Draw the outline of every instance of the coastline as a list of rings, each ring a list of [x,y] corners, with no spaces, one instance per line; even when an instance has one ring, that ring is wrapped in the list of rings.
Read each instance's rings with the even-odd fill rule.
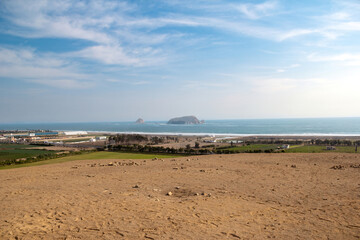
[[[210,137],[253,137],[276,138],[300,138],[313,137],[317,137],[321,138],[326,137],[353,138],[360,137],[360,133],[358,134],[345,134],[331,133],[327,134],[317,133],[307,133],[301,134],[297,133],[291,134],[244,134],[222,133],[190,133],[168,132],[127,132],[107,131],[86,131],[90,134],[107,134],[111,135],[118,134],[138,134],[143,135],[166,136],[187,136]],[[63,130],[55,130],[58,131],[65,131]]]

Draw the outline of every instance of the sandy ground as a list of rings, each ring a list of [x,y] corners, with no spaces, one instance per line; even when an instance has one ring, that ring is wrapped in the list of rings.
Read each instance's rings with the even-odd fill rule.
[[[257,154],[219,155],[153,160],[93,160],[75,161],[66,163],[0,171],[0,239],[268,239],[360,239],[360,168],[356,168],[360,163],[360,155],[350,154],[322,153],[324,154]],[[341,170],[330,169],[335,165],[343,165]]]

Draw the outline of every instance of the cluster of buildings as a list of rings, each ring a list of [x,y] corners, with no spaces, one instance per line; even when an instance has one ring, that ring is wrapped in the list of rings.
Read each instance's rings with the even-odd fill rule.
[[[40,131],[23,131],[25,132],[18,131],[10,132],[8,131],[0,133],[0,142],[21,143],[25,143],[36,142],[40,143],[42,142],[46,142],[46,143],[51,140],[62,139],[66,138],[79,137],[87,136],[89,132],[83,131],[64,131],[60,132],[50,131],[42,131],[38,130]]]

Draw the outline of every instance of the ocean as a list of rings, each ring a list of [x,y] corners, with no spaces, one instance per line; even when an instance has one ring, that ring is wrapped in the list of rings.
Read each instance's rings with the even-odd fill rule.
[[[66,123],[34,123],[0,124],[0,130],[35,130],[39,129],[55,131],[84,131],[105,132],[128,133],[167,134],[200,135],[229,135],[240,136],[263,135],[293,135],[316,136],[360,136],[360,118],[301,118],[296,119],[252,119],[230,120],[207,120],[204,124],[196,125],[172,125],[168,124],[164,121],[159,121],[145,122],[145,124],[137,124],[134,122],[100,122]]]

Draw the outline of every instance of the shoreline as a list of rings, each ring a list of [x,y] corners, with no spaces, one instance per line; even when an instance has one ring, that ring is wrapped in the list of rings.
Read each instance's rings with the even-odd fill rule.
[[[343,138],[350,137],[360,137],[360,133],[358,134],[345,134],[329,133],[325,134],[321,133],[308,133],[300,134],[296,133],[290,134],[245,134],[223,133],[189,133],[167,132],[126,132],[106,131],[86,131],[90,134],[131,134],[149,135],[172,136],[188,136],[211,137],[264,137],[268,138],[275,137],[273,138],[282,137],[290,137],[294,138],[295,137],[299,138],[308,137],[339,137]],[[60,131],[64,131],[62,130],[57,130]]]

